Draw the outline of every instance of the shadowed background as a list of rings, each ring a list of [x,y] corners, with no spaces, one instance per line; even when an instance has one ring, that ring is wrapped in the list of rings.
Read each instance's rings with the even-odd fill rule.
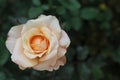
[[[120,80],[120,0],[0,0],[0,80]],[[69,48],[68,49],[66,56],[67,57],[67,61],[66,65],[60,68],[59,70],[51,72],[45,71],[37,71],[30,69],[25,70],[23,71],[18,68],[18,66],[11,61],[10,56],[11,56],[5,46],[5,42],[7,35],[8,32],[11,27],[15,25],[26,23],[26,21],[30,19],[37,18],[40,14],[53,15],[54,15],[59,19],[61,27],[67,32],[71,40],[71,44]]]

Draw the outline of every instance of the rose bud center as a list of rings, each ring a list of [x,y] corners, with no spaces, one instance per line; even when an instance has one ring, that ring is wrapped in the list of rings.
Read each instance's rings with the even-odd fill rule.
[[[34,52],[37,53],[37,54],[42,52],[48,49],[49,43],[48,39],[46,37],[39,35],[35,35],[37,36],[33,36],[30,41],[30,45]]]

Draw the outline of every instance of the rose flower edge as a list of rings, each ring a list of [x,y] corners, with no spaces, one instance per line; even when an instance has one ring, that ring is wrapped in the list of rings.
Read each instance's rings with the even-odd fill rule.
[[[10,52],[12,56],[11,57],[12,61],[18,65],[19,65],[20,69],[32,68],[36,70],[41,70],[39,71],[46,70],[51,71],[56,70],[60,67],[58,66],[62,66],[66,63],[66,59],[65,54],[69,45],[70,45],[70,40],[66,32],[60,28],[59,22],[57,18],[54,16],[48,15],[50,16],[41,15],[36,19],[30,20],[25,24],[20,25],[12,27],[8,33],[8,37],[6,41],[6,46]],[[31,43],[29,42],[32,41]],[[40,44],[42,45],[37,45]]]

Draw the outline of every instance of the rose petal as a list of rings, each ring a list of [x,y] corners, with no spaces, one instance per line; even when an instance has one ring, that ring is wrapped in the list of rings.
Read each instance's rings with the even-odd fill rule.
[[[61,30],[58,19],[54,16],[48,15],[50,16],[41,15],[40,17],[36,19],[30,20],[25,24],[24,25],[16,26],[12,28],[11,29],[8,34],[9,37],[8,38],[6,42],[6,45],[12,54],[11,58],[13,59],[11,60],[17,64],[18,64],[19,68],[23,70],[24,69],[33,67],[34,69],[39,70],[46,70],[50,71],[57,70],[58,68],[66,63],[66,57],[64,56],[66,52],[66,50],[70,43],[70,40],[68,36],[65,31]],[[41,37],[46,39],[48,44],[47,45],[44,43],[46,42],[42,42],[42,40],[39,41],[38,39],[40,39],[42,38]],[[41,43],[45,46],[44,47],[38,47],[39,45],[37,44],[42,44]],[[36,53],[33,51],[39,51],[42,53]],[[39,35],[39,38],[33,37],[37,35]],[[45,45],[48,47],[46,49]],[[36,47],[36,43],[37,45]]]
[[[15,38],[11,38],[9,37],[6,41],[6,46],[8,50],[9,50],[12,55],[14,47],[15,46],[16,40]]]
[[[20,66],[18,67],[22,70],[25,70],[27,68]]]
[[[66,62],[66,57],[64,56],[60,58],[56,61],[55,67],[54,65],[54,70],[55,70],[59,69],[59,67],[64,65]]]
[[[40,27],[44,27],[45,26],[51,29],[53,33],[54,32],[56,34],[58,39],[60,38],[61,33],[61,29],[59,23],[59,22],[56,17],[50,15],[48,16],[42,15],[37,19],[29,20],[26,24],[22,31],[22,33],[24,33],[30,29],[33,28],[34,28],[38,27],[36,28]]]
[[[31,49],[30,44],[29,42],[31,37],[35,35],[42,35],[46,37],[46,39],[47,37],[50,42],[51,40],[51,34],[50,30],[46,27],[43,27],[39,29],[35,28],[33,28],[28,31],[22,35],[22,39],[23,47],[25,50],[24,51],[26,52],[24,52],[27,57],[32,58],[41,57],[46,51],[47,53],[47,50],[39,54],[35,54],[33,50]],[[43,34],[40,33],[41,30]],[[51,41],[50,44],[52,44]]]
[[[58,46],[59,48],[58,43],[58,42],[57,38],[54,33],[50,33],[52,34],[50,40],[49,38],[50,44],[50,45],[48,49],[48,51],[44,56],[40,58],[40,61],[44,61],[54,57],[56,54],[57,56]]]
[[[21,32],[23,28],[23,25],[20,25],[12,27],[8,33],[8,37],[17,38],[19,38],[21,36]]]
[[[59,57],[58,61],[56,56],[53,58],[49,60],[45,61],[44,61],[33,67],[34,69],[42,71],[40,70],[46,70],[51,71],[59,69],[59,67],[64,65],[66,62],[66,57],[64,56],[60,58]]]
[[[20,66],[24,68],[31,67],[35,66],[38,62],[38,60],[36,59],[29,59],[24,55],[21,41],[21,38],[18,38],[14,49],[13,52],[12,56],[11,57],[13,62],[14,62]]]
[[[61,38],[59,42],[61,47],[65,47],[66,49],[70,44],[70,40],[67,34],[63,29],[62,32]]]
[[[58,19],[54,16],[49,15],[49,16],[42,15],[38,18],[40,19],[44,19],[45,24],[48,23],[49,25],[48,26],[56,35],[59,40],[61,34],[61,30],[60,25]]]
[[[32,53],[26,50],[24,50],[24,54],[29,58],[32,59],[38,57],[40,58],[41,57],[47,52],[47,50],[39,54]]]
[[[57,58],[57,56],[53,56],[55,57],[49,60],[44,61],[40,61],[39,64],[33,67],[34,69],[42,71],[40,70],[46,70],[50,71],[54,69],[53,68],[52,66],[54,66],[56,62]]]
[[[16,26],[12,27],[8,33],[8,39],[6,41],[6,46],[12,55],[13,51],[16,41],[16,39],[20,37],[22,28],[23,28],[23,25],[18,25],[20,26]]]
[[[27,31],[27,32],[22,35],[22,40],[23,48],[32,53],[33,51],[30,46],[30,42],[29,42],[32,36],[36,35],[40,35],[40,30],[36,28],[33,28]],[[26,54],[26,56],[27,56],[27,55]]]
[[[59,45],[58,52],[58,58],[59,58],[65,55],[66,51],[67,51],[66,48],[60,47]]]

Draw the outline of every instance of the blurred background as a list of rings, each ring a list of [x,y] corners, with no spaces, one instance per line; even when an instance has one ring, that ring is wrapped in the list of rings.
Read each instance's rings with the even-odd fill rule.
[[[0,80],[120,80],[120,0],[0,0]],[[68,49],[66,56],[67,57],[67,61],[66,65],[60,68],[59,70],[51,72],[45,71],[37,71],[30,69],[25,70],[23,71],[18,68],[18,66],[11,61],[10,56],[11,56],[9,52],[6,48],[5,46],[5,42],[7,35],[8,32],[11,27],[15,25],[26,23],[26,21],[30,19],[37,18],[37,17],[42,14],[50,15],[54,15],[59,19],[61,27],[67,32],[71,40],[71,44],[69,48]]]

